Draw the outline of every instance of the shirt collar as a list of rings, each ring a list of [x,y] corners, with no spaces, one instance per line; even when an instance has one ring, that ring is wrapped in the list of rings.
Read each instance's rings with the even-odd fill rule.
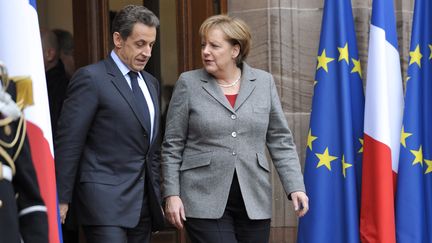
[[[121,72],[123,76],[127,76],[128,78],[128,73],[133,70],[131,70],[125,65],[114,51],[113,49],[110,54],[112,58]],[[138,72],[138,77],[142,79],[141,72]]]

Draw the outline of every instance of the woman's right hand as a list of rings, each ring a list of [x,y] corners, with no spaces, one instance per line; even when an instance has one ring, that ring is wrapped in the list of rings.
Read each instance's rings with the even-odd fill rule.
[[[165,209],[165,216],[170,223],[178,229],[182,229],[183,227],[183,221],[187,221],[186,220],[183,204],[179,196],[169,196],[166,198]]]

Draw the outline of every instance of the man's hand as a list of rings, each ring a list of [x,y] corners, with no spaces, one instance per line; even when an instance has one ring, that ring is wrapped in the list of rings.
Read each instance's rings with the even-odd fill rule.
[[[292,203],[293,201],[294,208],[298,217],[300,217],[304,216],[307,212],[309,208],[309,200],[305,192],[300,191],[296,191],[291,193]]]
[[[66,217],[68,210],[69,207],[67,203],[60,203],[59,205],[59,209],[60,213],[61,223],[64,224],[65,222]]]
[[[183,227],[183,221],[187,221],[186,220],[183,204],[179,196],[170,196],[166,198],[165,211],[165,216],[170,223],[178,229],[182,229]]]

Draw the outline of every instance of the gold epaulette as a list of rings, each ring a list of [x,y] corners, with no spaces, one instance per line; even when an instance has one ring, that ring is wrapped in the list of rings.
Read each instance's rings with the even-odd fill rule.
[[[30,76],[16,76],[14,77],[10,77],[11,80],[15,83],[16,89],[16,102],[18,106],[21,110],[28,106],[33,105],[34,103],[33,97],[33,93],[32,80]]]

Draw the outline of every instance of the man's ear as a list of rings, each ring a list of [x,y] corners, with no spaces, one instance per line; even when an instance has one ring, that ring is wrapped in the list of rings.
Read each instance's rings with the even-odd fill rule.
[[[113,38],[114,46],[118,48],[121,48],[123,44],[123,40],[119,32],[114,32],[113,34]]]

